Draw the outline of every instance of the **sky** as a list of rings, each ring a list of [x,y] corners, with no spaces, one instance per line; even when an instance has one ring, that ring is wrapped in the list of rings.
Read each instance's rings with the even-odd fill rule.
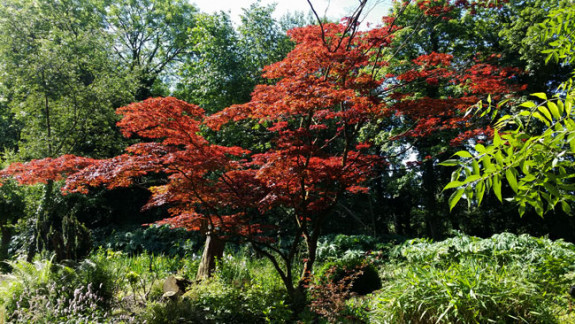
[[[359,2],[358,0],[310,0],[319,15],[339,21],[340,18],[350,15],[354,10]],[[239,16],[242,12],[241,8],[246,8],[256,0],[234,0],[230,1],[206,0],[189,0],[193,3],[203,12],[210,13],[221,11],[229,12],[233,21],[239,23]],[[391,0],[368,0],[367,6],[363,12],[367,13],[362,16],[365,29],[365,23],[378,24],[381,22],[381,17],[387,14],[391,5]],[[277,4],[276,11],[277,18],[288,12],[300,11],[306,13],[311,10],[307,0],[259,0],[264,5],[275,3]]]

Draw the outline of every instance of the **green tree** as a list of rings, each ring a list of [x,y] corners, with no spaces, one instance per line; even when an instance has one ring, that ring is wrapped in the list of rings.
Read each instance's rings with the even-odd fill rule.
[[[238,28],[239,38],[239,45],[242,51],[244,58],[244,65],[247,73],[246,77],[253,83],[252,87],[265,81],[261,75],[264,66],[280,61],[293,49],[294,43],[287,36],[285,27],[303,27],[303,25],[294,25],[299,21],[295,20],[291,20],[292,24],[288,25],[289,17],[284,16],[283,20],[277,20],[272,17],[276,5],[263,6],[258,3],[251,4],[249,8],[243,10],[241,17],[241,23]]]
[[[253,90],[256,85],[265,81],[261,76],[262,71],[265,66],[283,59],[293,47],[293,42],[287,37],[285,28],[292,28],[305,21],[296,16],[290,17],[286,16],[279,21],[271,16],[275,9],[274,5],[263,6],[256,2],[243,11],[240,26],[235,30],[228,14],[223,12],[217,13],[211,15],[205,14],[198,15],[196,25],[192,31],[192,39],[193,45],[192,54],[188,56],[179,73],[180,81],[177,88],[176,95],[184,100],[198,104],[208,111],[212,113],[234,104],[244,103],[248,101]]]
[[[250,80],[246,78],[243,58],[239,44],[239,39],[228,14],[221,12],[210,15],[206,14],[197,14],[196,19],[196,25],[192,31],[193,53],[187,57],[185,62],[179,72],[179,81],[176,93],[178,97],[205,107],[206,111],[214,112],[231,105],[248,101],[253,87]]]
[[[109,47],[102,32],[100,9],[95,4],[85,0],[45,1],[9,1],[5,2],[0,9],[0,80],[5,90],[2,95],[11,112],[2,117],[22,126],[17,149],[23,159],[35,158],[68,153],[74,153],[92,156],[107,156],[121,150],[123,141],[115,129],[116,116],[113,108],[129,99],[130,82],[117,72],[118,66],[110,57]]]
[[[89,0],[40,1],[8,0],[0,8],[0,83],[2,87],[2,120],[14,124],[2,127],[16,134],[4,137],[6,148],[17,152],[16,157],[5,152],[3,158],[24,160],[71,153],[97,157],[115,155],[126,143],[117,130],[115,108],[133,99],[134,85],[127,70],[114,57],[109,36],[106,32],[103,17],[105,11],[102,2]],[[32,258],[38,248],[56,251],[59,258],[75,257],[85,253],[85,246],[80,247],[76,242],[85,242],[89,233],[79,224],[74,215],[61,212],[54,201],[64,199],[54,190],[55,184],[49,181],[45,188],[44,197],[36,213],[28,221],[33,230],[28,257]]]
[[[153,90],[166,76],[164,72],[170,71],[174,64],[182,60],[184,56],[190,53],[192,42],[190,32],[194,28],[197,9],[186,1],[182,0],[114,0],[106,7],[105,22],[105,27],[115,41],[113,47],[118,58],[134,75],[138,84],[135,93],[135,100],[143,100],[156,94]]]

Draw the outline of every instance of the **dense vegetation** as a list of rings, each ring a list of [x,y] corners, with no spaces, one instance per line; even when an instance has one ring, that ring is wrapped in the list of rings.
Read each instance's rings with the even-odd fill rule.
[[[7,0],[0,7],[0,210],[0,316],[9,323],[285,323],[299,322],[404,323],[558,323],[575,321],[571,306],[575,288],[575,243],[573,164],[575,129],[572,88],[574,11],[572,1],[424,0],[397,2],[379,26],[363,27],[359,21],[369,2],[360,0],[354,13],[336,23],[320,17],[310,1],[310,14],[293,13],[275,20],[273,7],[256,3],[245,9],[238,25],[225,13],[206,14],[184,1],[148,0],[73,0],[51,1]]]

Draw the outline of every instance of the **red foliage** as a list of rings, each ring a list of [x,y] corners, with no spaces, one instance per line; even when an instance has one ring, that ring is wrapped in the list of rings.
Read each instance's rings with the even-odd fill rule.
[[[451,142],[454,146],[475,135],[489,135],[489,130],[473,128],[471,121],[472,116],[464,116],[464,112],[479,101],[485,100],[489,94],[494,102],[521,89],[521,85],[514,84],[509,80],[522,71],[515,68],[501,67],[476,60],[472,66],[462,69],[453,65],[451,54],[432,53],[420,56],[413,61],[413,68],[406,71],[396,77],[401,83],[398,87],[398,91],[391,94],[390,98],[397,102],[391,108],[399,115],[405,115],[415,122],[411,130],[401,136],[426,137],[439,131],[454,129],[462,130],[464,132]],[[464,91],[463,95],[456,97],[437,96],[420,98],[404,92],[402,85],[425,82],[429,90],[438,92],[440,88],[456,87]]]
[[[207,118],[200,107],[172,98],[154,98],[117,109],[123,117],[118,124],[124,136],[140,138],[142,142],[128,147],[125,154],[109,159],[97,160],[66,155],[55,159],[50,158],[12,166],[0,172],[2,178],[10,175],[25,184],[66,178],[65,191],[87,192],[90,187],[104,186],[110,189],[129,186],[139,182],[149,174],[160,174],[166,177],[165,183],[149,188],[153,195],[145,208],[168,205],[172,217],[160,223],[197,230],[208,224],[222,233],[231,233],[253,238],[259,236],[271,227],[262,216],[277,207],[289,208],[294,211],[296,222],[305,234],[309,230],[305,226],[318,227],[325,215],[344,192],[359,193],[368,191],[363,183],[371,177],[374,165],[382,162],[381,157],[364,153],[370,143],[357,143],[357,134],[362,124],[395,111],[417,122],[407,136],[424,137],[441,130],[466,128],[468,120],[460,113],[489,93],[499,96],[513,91],[506,80],[517,71],[479,62],[463,71],[455,69],[452,55],[432,52],[414,59],[412,68],[395,76],[386,76],[405,84],[422,81],[430,87],[442,85],[463,87],[467,94],[458,98],[427,97],[416,99],[408,93],[396,92],[391,94],[393,106],[388,107],[372,92],[383,84],[384,78],[374,78],[376,69],[387,64],[379,58],[379,50],[392,42],[392,19],[384,19],[389,25],[365,32],[347,33],[346,24],[327,24],[292,29],[288,34],[297,44],[284,60],[265,67],[263,76],[276,83],[257,86],[249,103],[232,106]],[[239,147],[228,147],[209,143],[201,134],[202,123],[217,131],[231,122],[245,119],[259,120],[275,136],[266,151],[256,154]],[[468,1],[427,0],[417,2],[427,15],[446,15],[456,7],[479,5]],[[454,142],[485,132],[471,131],[461,135]]]
[[[27,163],[15,163],[0,171],[0,178],[5,178],[12,177],[20,183],[23,184],[28,184],[45,183],[51,180],[58,181],[66,178],[67,175],[70,175],[96,162],[98,160],[87,158],[74,156],[72,155],[64,155],[57,158],[47,158],[39,160],[34,160]],[[0,186],[2,183],[0,180]]]
[[[385,111],[385,107],[379,98],[371,95],[371,91],[379,86],[383,80],[374,79],[368,66],[382,66],[382,62],[372,63],[375,51],[391,41],[390,31],[383,28],[356,34],[354,38],[340,37],[345,25],[325,24],[323,32],[318,25],[292,29],[289,34],[298,46],[282,61],[266,67],[264,77],[278,80],[274,85],[260,85],[255,89],[251,102],[230,107],[210,117],[206,123],[216,130],[226,123],[248,118],[263,121],[271,121],[275,124],[269,130],[277,133],[273,148],[264,153],[252,156],[251,166],[257,170],[255,175],[265,186],[267,194],[259,203],[260,210],[264,212],[277,206],[289,206],[302,216],[320,213],[334,204],[343,191],[356,192],[365,192],[366,188],[359,185],[367,179],[374,164],[380,162],[380,158],[353,150],[355,126],[378,117]],[[340,151],[333,151],[338,142],[345,142]]]

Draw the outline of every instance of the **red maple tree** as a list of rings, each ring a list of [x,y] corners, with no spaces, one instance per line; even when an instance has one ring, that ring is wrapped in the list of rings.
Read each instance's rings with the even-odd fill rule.
[[[146,207],[168,205],[172,217],[159,223],[209,232],[210,237],[220,239],[233,235],[253,244],[257,251],[270,258],[283,280],[290,295],[295,294],[293,266],[302,238],[306,247],[303,272],[298,285],[302,289],[310,277],[316,255],[317,244],[322,225],[331,214],[333,207],[345,192],[356,193],[368,190],[361,184],[371,177],[372,166],[382,161],[380,157],[364,153],[370,144],[357,142],[357,133],[364,123],[380,116],[385,109],[380,99],[371,92],[383,82],[374,78],[373,68],[384,64],[374,58],[375,50],[391,41],[391,28],[374,29],[368,32],[357,32],[345,24],[326,24],[294,29],[289,34],[297,44],[287,58],[266,68],[264,77],[278,81],[273,85],[261,85],[256,88],[251,102],[230,107],[205,119],[202,108],[171,98],[154,98],[119,109],[123,117],[118,124],[125,136],[136,136],[143,141],[128,147],[125,154],[110,159],[96,160],[67,155],[55,159],[49,158],[11,166],[0,172],[1,177],[12,176],[23,184],[66,178],[65,191],[86,192],[92,187],[104,186],[110,189],[132,185],[149,173],[165,174],[166,183],[149,188],[152,195]],[[210,143],[201,135],[202,122],[216,130],[228,123],[245,119],[258,120],[274,135],[268,150],[256,154],[242,148],[221,146]],[[284,233],[282,240],[291,239],[288,249],[281,249],[274,243],[280,232]]]

